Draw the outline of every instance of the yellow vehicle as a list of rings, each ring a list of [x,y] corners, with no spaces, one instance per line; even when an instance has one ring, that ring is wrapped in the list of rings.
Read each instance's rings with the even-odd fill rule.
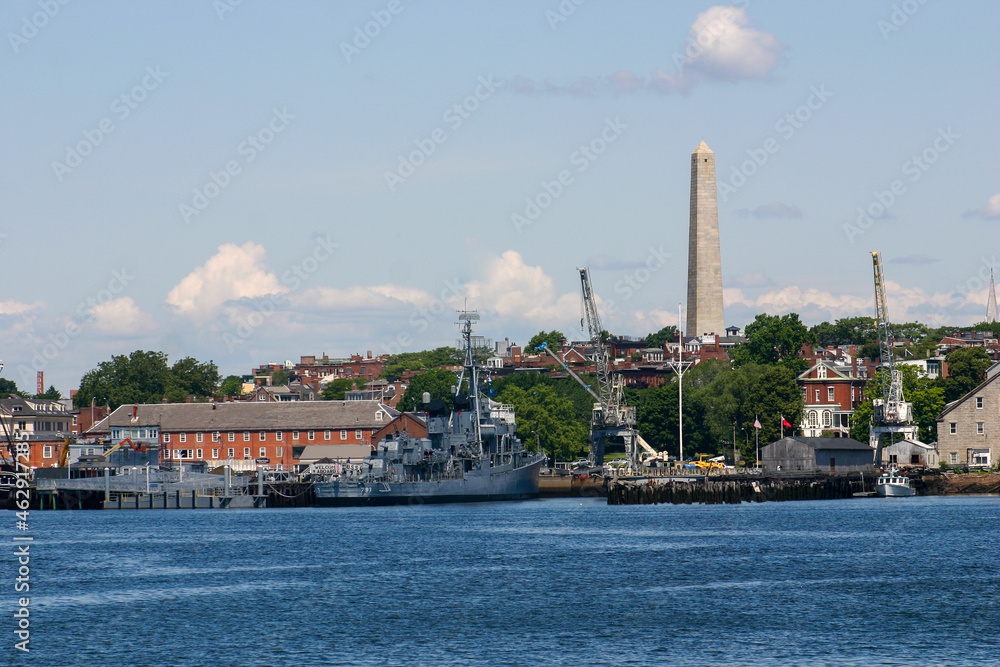
[[[699,460],[691,462],[700,469],[708,470],[717,469],[721,470],[725,468],[724,460],[724,456],[718,456],[711,458],[707,458],[709,455],[704,454],[699,456]]]

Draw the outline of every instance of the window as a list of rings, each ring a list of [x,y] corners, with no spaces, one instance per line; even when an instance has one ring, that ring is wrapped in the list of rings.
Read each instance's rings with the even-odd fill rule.
[[[231,442],[235,441],[235,433],[233,432],[228,432],[228,441]]]
[[[219,457],[219,448],[213,448],[212,451],[212,459],[218,459]]]
[[[259,457],[262,458],[266,458],[267,456],[267,451],[266,447],[260,447],[259,452]]]
[[[347,433],[348,433],[346,429],[340,431],[340,438],[343,442],[343,440],[347,440]]]
[[[978,409],[982,409],[983,407],[983,397],[976,397],[976,408]]]
[[[898,455],[894,454],[893,454],[889,456],[889,463],[892,464],[898,464]]]
[[[292,434],[292,439],[294,440],[298,440],[299,438],[299,431],[293,431]]]
[[[283,447],[278,446],[280,447],[276,447],[276,457],[280,459],[283,455]]]
[[[815,402],[817,402],[817,404],[820,400],[820,389],[815,389]]]
[[[977,435],[983,435],[984,433],[984,422],[977,422]]]
[[[809,426],[814,428],[818,426],[818,415],[815,410],[811,410],[808,414],[808,422]]]
[[[310,442],[311,441],[315,440],[315,431],[310,430],[307,434],[307,438]]]
[[[227,451],[228,456],[229,460],[235,457],[235,448],[230,447]]]
[[[331,432],[330,430],[326,430],[324,433],[324,440],[328,440],[327,441],[331,439]]]
[[[49,445],[45,445],[43,448],[43,458],[52,458],[53,452],[53,448]]]
[[[164,451],[164,455],[165,459],[170,459],[171,457],[171,450],[169,449],[165,449]]]
[[[250,447],[245,447],[244,450],[243,455],[245,459],[249,459],[251,455],[250,452]]]
[[[919,454],[911,454],[910,460],[910,464],[917,465],[920,463],[920,458]]]
[[[276,434],[276,438],[278,441],[282,441],[283,439],[283,432],[281,431],[277,431]]]
[[[355,439],[360,441],[363,437],[363,433],[362,430],[358,429],[356,430],[355,431]]]
[[[259,440],[261,441],[265,441],[266,439],[266,432],[264,431],[260,431],[259,434]]]
[[[169,433],[164,433],[163,436],[163,443],[170,443],[171,439],[171,437]]]
[[[204,433],[199,432],[197,433],[196,434],[196,442],[200,443],[203,442],[203,437]]]
[[[199,447],[196,451],[196,458],[199,459],[203,459],[203,449]]]
[[[72,419],[72,424],[75,426],[79,425],[78,424],[78,418],[77,416],[73,416]]]
[[[250,441],[251,437],[251,435],[249,431],[245,431],[243,434],[243,440],[246,442]]]
[[[952,435],[956,435],[957,433],[957,423],[953,422],[952,421],[949,425],[949,434]]]
[[[220,433],[216,431],[217,432],[213,432],[212,437],[212,442],[219,442],[221,437]]]
[[[383,413],[382,411],[378,411],[375,415],[375,420],[378,421],[382,421]]]
[[[974,449],[972,452],[972,456],[971,465],[978,466],[990,466],[990,449]]]
[[[828,427],[832,426],[832,414],[829,410],[824,410],[822,417],[823,422],[823,426],[828,428]]]
[[[185,443],[186,441],[186,433],[181,433],[179,436],[179,440],[181,443]]]
[[[834,402],[835,400],[835,388],[831,386],[827,388],[827,394],[828,394],[827,398],[828,402]]]
[[[951,452],[950,455],[950,463],[953,464],[957,464],[958,462],[958,453],[956,452]]]
[[[825,379],[827,376],[827,369],[824,365],[817,366],[817,379]]]

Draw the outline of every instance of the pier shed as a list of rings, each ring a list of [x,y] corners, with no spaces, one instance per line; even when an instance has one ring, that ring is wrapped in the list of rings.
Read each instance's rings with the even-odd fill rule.
[[[862,472],[870,474],[874,472],[874,451],[870,445],[848,438],[789,436],[764,446],[761,451],[763,473],[771,475],[804,475],[827,474],[833,475]]]
[[[882,462],[902,466],[915,466],[931,468],[938,468],[941,460],[935,443],[929,444],[909,439],[905,439],[884,447],[882,451]]]

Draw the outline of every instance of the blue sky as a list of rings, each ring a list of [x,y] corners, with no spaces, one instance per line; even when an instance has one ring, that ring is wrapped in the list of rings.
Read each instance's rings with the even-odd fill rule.
[[[758,313],[798,312],[807,324],[873,312],[870,250],[883,251],[891,319],[969,325],[985,315],[986,284],[1000,241],[1000,135],[997,131],[1000,7],[996,2],[735,2],[424,2],[72,2],[11,0],[0,5],[2,98],[0,246],[7,286],[0,298],[0,350],[6,376],[31,389],[36,369],[66,394],[99,361],[140,348],[216,361],[224,374],[304,355],[415,350],[455,343],[454,309],[467,305],[483,313],[480,334],[522,342],[542,328],[581,338],[578,266],[589,265],[608,330],[639,337],[674,322],[685,293],[690,154],[702,139],[715,151],[727,324],[745,325]]]

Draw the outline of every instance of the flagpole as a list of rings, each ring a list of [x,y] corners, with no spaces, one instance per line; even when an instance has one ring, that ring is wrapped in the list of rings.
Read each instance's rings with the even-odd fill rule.
[[[759,428],[756,428],[756,426],[759,422],[755,415],[755,434],[756,456],[756,466],[759,472],[760,466],[759,439]]]

